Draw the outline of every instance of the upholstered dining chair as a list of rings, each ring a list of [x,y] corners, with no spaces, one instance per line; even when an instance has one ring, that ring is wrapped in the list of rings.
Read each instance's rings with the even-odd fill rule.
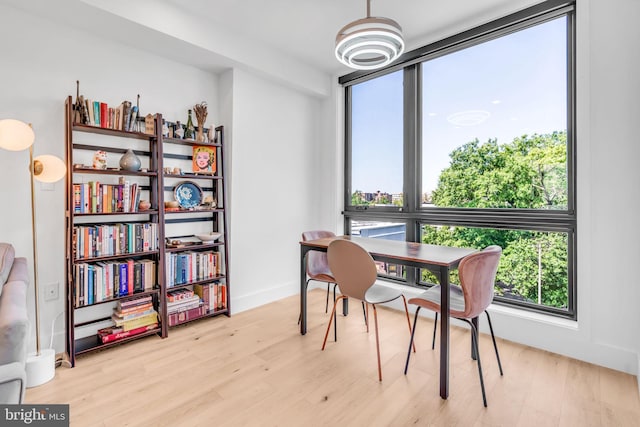
[[[471,327],[473,352],[476,356],[484,406],[486,407],[487,403],[479,351],[477,322],[471,321],[484,312],[487,317],[498,364],[501,376],[503,372],[489,313],[486,309],[491,303],[493,299],[496,274],[502,250],[499,246],[489,246],[483,250],[472,254],[462,259],[459,265],[458,270],[460,281],[460,286],[450,284],[450,316],[468,323]],[[436,312],[432,345],[432,350],[435,346],[435,332],[440,304],[441,288],[438,284],[418,296],[409,300],[409,304],[414,304],[418,306],[416,311],[404,373],[407,373],[419,310],[423,307]]]
[[[338,303],[341,299],[350,298],[359,300],[373,308],[375,329],[379,381],[382,381],[382,372],[381,368],[377,313],[376,305],[392,301],[402,296],[410,334],[412,329],[408,312],[407,301],[401,291],[376,284],[377,270],[374,260],[366,250],[352,241],[342,239],[331,242],[328,247],[327,254],[329,266],[336,280],[340,290],[340,296],[335,300],[321,350],[325,349],[328,336]]]
[[[318,251],[309,251],[307,255],[307,263],[306,268],[307,276],[306,287],[312,279],[314,281],[327,282],[327,291],[325,309],[325,313],[328,312],[330,289],[331,284],[335,285],[333,288],[334,300],[335,298],[335,292],[336,282],[329,268],[326,253]],[[303,241],[315,240],[320,238],[335,237],[334,233],[330,231],[320,230],[314,230],[312,231],[306,231],[302,233],[302,237]],[[300,324],[300,316],[298,322]]]

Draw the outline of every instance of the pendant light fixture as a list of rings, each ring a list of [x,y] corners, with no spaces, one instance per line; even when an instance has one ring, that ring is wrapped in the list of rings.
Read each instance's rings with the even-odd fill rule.
[[[371,70],[381,68],[391,63],[403,53],[405,46],[400,25],[392,19],[380,17],[371,17],[370,10],[370,0],[367,0],[367,16],[346,25],[337,33],[335,53],[338,60],[349,67],[360,70]]]

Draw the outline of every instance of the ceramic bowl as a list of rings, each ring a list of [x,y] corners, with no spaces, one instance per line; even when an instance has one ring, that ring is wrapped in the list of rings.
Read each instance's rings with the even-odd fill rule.
[[[198,234],[194,235],[204,243],[210,243],[214,242],[220,238],[222,234],[223,233],[214,232],[210,232],[212,233],[206,233]]]

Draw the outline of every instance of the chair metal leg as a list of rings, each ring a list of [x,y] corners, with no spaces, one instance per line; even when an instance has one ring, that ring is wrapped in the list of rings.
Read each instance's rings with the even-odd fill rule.
[[[465,321],[470,325],[472,334],[472,343],[474,346],[477,357],[476,361],[477,361],[479,377],[482,393],[484,407],[487,407],[487,403],[485,390],[482,370],[481,365],[478,341],[479,339],[478,331],[475,326],[472,322],[466,319],[459,319]]]
[[[487,317],[491,334],[492,339],[495,351],[501,377],[503,375],[503,371],[501,363],[497,346],[495,338],[489,313],[485,310]]]
[[[324,350],[326,345],[326,343],[331,326],[332,322],[333,322],[337,304],[342,298],[346,298],[344,296],[340,296],[334,303],[332,311],[327,329],[324,339],[322,347],[322,350]]]
[[[327,282],[327,289],[326,298],[325,313],[329,312],[328,311],[328,307],[330,290],[330,282]],[[335,287],[334,289],[334,302],[335,300]]]
[[[374,315],[375,333],[376,337],[377,357],[379,380],[380,381],[382,381],[382,374],[380,356],[380,349],[379,340],[378,327],[377,314],[376,305],[372,303]]]
[[[406,375],[408,370],[408,366],[410,358],[412,346],[413,347],[415,352],[415,348],[413,345],[414,338],[416,326],[417,324],[418,314],[421,307],[419,306],[418,305],[415,315],[414,322],[412,330],[411,335],[408,351],[407,358],[405,366],[404,373]]]
[[[405,296],[402,293],[401,296],[403,300],[405,311],[409,329],[410,334],[412,334],[412,328],[408,311],[408,308]],[[413,342],[413,351],[416,352],[415,342],[414,344]]]
[[[438,312],[435,312],[435,317],[433,333],[432,346],[432,350],[436,349],[435,348],[436,331],[437,327],[438,319]]]
[[[337,342],[337,309],[334,309],[333,311],[334,325],[334,341]],[[336,285],[333,290],[333,296],[334,304],[335,306],[337,301],[336,299]],[[328,293],[327,296],[328,298]]]
[[[369,305],[368,303],[364,303],[366,308],[365,316],[366,330],[368,334],[369,332],[369,326],[368,322],[369,316],[368,311],[369,313]]]
[[[363,315],[365,323],[366,324],[368,328],[368,321],[367,314],[365,310],[365,302],[363,301],[361,301],[363,311]]]

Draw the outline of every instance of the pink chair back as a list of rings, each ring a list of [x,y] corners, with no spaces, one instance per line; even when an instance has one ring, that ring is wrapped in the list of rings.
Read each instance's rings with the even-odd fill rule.
[[[377,271],[375,263],[370,254],[363,248],[352,241],[342,240],[335,240],[329,244],[327,254],[330,268],[343,295],[364,301],[367,290],[375,283],[377,276]]]
[[[307,253],[307,275],[311,278],[317,278],[322,275],[327,276],[332,276],[332,274],[328,264],[326,253],[312,250]],[[334,233],[330,231],[320,230],[315,230],[311,231],[302,232],[302,237],[303,241],[307,241],[312,240],[329,237],[335,237]]]
[[[491,303],[494,295],[494,287],[497,270],[502,251],[502,248],[498,246],[490,246],[481,251],[467,256],[460,262],[459,269],[459,275],[464,296],[465,305],[464,313],[459,317],[468,318],[473,318],[484,312]]]

